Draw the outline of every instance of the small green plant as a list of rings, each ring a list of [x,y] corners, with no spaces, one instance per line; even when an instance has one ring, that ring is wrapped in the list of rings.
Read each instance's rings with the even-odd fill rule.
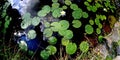
[[[80,19],[82,16],[82,11],[79,7],[78,9],[73,11],[72,14],[72,15],[74,19]]]
[[[48,51],[44,50],[43,49],[40,53],[41,58],[45,60],[47,60],[49,57],[50,56]]]
[[[65,4],[67,5],[71,5],[73,3],[69,0],[65,0]]]
[[[48,43],[53,45],[57,43],[57,38],[53,36],[48,39]]]
[[[88,34],[92,34],[94,31],[93,27],[90,25],[88,23],[85,27],[85,32]]]
[[[72,23],[74,28],[80,28],[82,24],[81,21],[77,20],[73,20]]]
[[[71,41],[65,38],[62,38],[61,42],[63,46],[65,46]]]
[[[70,7],[72,10],[77,10],[78,9],[78,5],[76,4],[71,4]]]
[[[28,50],[27,43],[23,40],[24,41],[20,41],[19,46],[21,50],[26,51]]]
[[[43,31],[43,33],[45,36],[46,37],[51,37],[53,33],[53,31],[51,29],[47,28]]]
[[[27,34],[27,36],[29,39],[33,39],[36,38],[36,34],[37,35],[35,31],[36,30],[29,30]]]
[[[68,43],[66,46],[66,53],[71,55],[75,53],[77,49],[77,47],[76,43]]]
[[[46,49],[49,53],[49,55],[53,55],[57,52],[57,48],[54,46],[50,45],[46,47]]]

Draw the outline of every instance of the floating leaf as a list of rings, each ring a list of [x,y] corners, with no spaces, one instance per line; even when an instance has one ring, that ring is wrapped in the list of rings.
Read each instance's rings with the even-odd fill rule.
[[[52,8],[59,8],[60,4],[58,3],[53,3],[52,6]]]
[[[94,25],[94,21],[93,20],[89,20],[90,25]]]
[[[40,53],[40,57],[41,55],[42,59],[46,59],[45,60],[49,58],[49,56],[50,56],[48,51],[44,50],[43,49]]]
[[[39,18],[40,17],[43,17],[47,15],[46,11],[44,10],[40,10],[38,13]]]
[[[100,23],[99,22],[98,26],[101,30],[102,27],[102,24]]]
[[[92,34],[94,30],[92,26],[88,24],[85,26],[85,32],[88,34]]]
[[[100,24],[100,22],[99,18],[95,18],[95,24],[98,25]]]
[[[65,0],[65,4],[67,5],[71,5],[73,3],[69,0]]]
[[[30,16],[30,13],[25,13],[22,17],[22,19],[25,19],[30,18],[31,14]]]
[[[53,31],[57,31],[61,30],[61,24],[57,22],[53,22],[52,24],[51,22],[51,28]]]
[[[97,28],[96,31],[97,34],[100,34],[101,33],[101,29],[99,28]]]
[[[35,30],[29,30],[27,34],[27,37],[30,39],[34,39],[36,37],[36,33]]]
[[[83,18],[88,18],[89,15],[87,14],[89,13],[83,12],[82,13]]]
[[[100,35],[98,36],[98,40],[100,43],[103,42],[103,37],[104,36]]]
[[[65,33],[64,38],[69,39],[71,39],[73,36],[73,32],[70,30],[66,30]]]
[[[91,5],[86,1],[85,0],[84,5],[89,6]]]
[[[53,17],[57,18],[61,16],[61,13],[59,12],[63,11],[59,8],[57,9],[55,9],[52,13]]]
[[[77,45],[74,43],[68,43],[66,46],[66,53],[71,55],[75,53],[77,49]]]
[[[73,20],[72,23],[74,25],[71,25],[75,28],[77,28],[81,27],[82,24],[81,21],[77,20]]]
[[[80,50],[83,52],[87,52],[89,50],[89,46],[88,42],[84,41],[82,41],[79,46]]]
[[[48,50],[48,51],[50,55],[54,55],[57,51],[56,47],[51,45],[49,45],[49,47],[48,45],[46,49]]]
[[[48,37],[52,36],[53,32],[50,28],[46,28],[43,32],[43,34],[47,37]]]
[[[32,25],[37,26],[40,22],[40,18],[38,17],[34,17],[32,20]]]
[[[76,4],[71,4],[70,7],[71,9],[76,10],[78,9],[78,5]]]
[[[31,26],[31,20],[28,21],[24,20],[21,22],[21,27],[22,29],[26,29],[30,24]]]
[[[53,36],[48,39],[48,43],[53,45],[57,43],[57,38]]]
[[[68,39],[62,38],[62,40],[61,41],[63,46],[66,46],[70,41]]]
[[[92,10],[91,8],[92,12],[96,12],[97,11],[97,7],[96,6],[92,6]]]
[[[62,9],[67,9],[67,6],[63,5],[65,6],[62,6]]]
[[[27,51],[28,50],[27,43],[23,40],[21,40],[19,44],[20,49],[24,51]]]
[[[58,33],[62,36],[66,35],[65,34],[65,31],[67,30],[59,30]]]
[[[48,13],[52,10],[51,9],[49,5],[44,5],[46,6],[43,6],[42,10],[47,14]]]
[[[50,27],[50,23],[46,21],[44,23],[45,27]]]
[[[87,10],[90,11],[91,11],[93,7],[91,6],[87,6]]]
[[[61,30],[65,30],[69,28],[69,22],[66,20],[62,20],[59,22],[61,26]]]
[[[58,0],[52,0],[53,4],[54,3],[58,2]]]
[[[76,19],[80,19],[82,16],[82,10],[80,9],[76,9],[78,10],[74,10],[72,13],[73,18]]]
[[[92,2],[92,0],[87,0],[88,2]]]

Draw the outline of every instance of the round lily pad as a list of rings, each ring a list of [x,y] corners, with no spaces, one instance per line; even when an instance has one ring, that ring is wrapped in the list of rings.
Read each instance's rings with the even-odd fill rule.
[[[97,28],[96,31],[97,34],[100,34],[101,33],[101,29],[99,28]]]
[[[54,55],[57,51],[57,48],[54,46],[51,45],[47,46],[46,51],[47,49],[50,55]]]
[[[59,30],[58,33],[62,36],[66,35],[65,34],[65,31],[67,30]]]
[[[71,4],[70,7],[71,9],[76,10],[78,9],[78,5],[76,4]]]
[[[62,40],[61,41],[63,46],[66,46],[70,41],[68,39],[62,38]]]
[[[27,51],[28,50],[27,43],[23,40],[21,40],[19,44],[20,49],[24,51]]]
[[[63,11],[59,8],[57,9],[55,9],[52,13],[53,17],[57,18],[61,16],[61,13],[59,12]]]
[[[74,43],[68,43],[66,46],[66,53],[71,55],[75,53],[77,49],[77,45]]]
[[[53,36],[48,39],[48,43],[53,45],[57,43],[57,38]]]
[[[64,38],[69,39],[71,39],[73,36],[73,32],[70,30],[66,30],[65,33]]]
[[[67,6],[63,5],[65,6],[62,6],[62,9],[67,9]]]
[[[61,30],[65,30],[69,28],[69,22],[66,20],[62,20],[59,22],[61,26]]]
[[[46,28],[43,32],[43,34],[47,37],[48,37],[52,36],[53,32],[50,28]]]
[[[37,26],[40,22],[40,18],[38,17],[34,17],[32,20],[32,25]]]
[[[82,16],[82,11],[79,7],[79,9],[73,11],[72,14],[73,18],[76,19],[80,19]]]
[[[73,20],[72,23],[74,25],[71,25],[75,28],[80,28],[82,24],[81,21],[77,20]]]
[[[51,23],[51,28],[53,31],[57,31],[61,30],[61,24],[58,22],[55,22]]]
[[[49,5],[45,5],[45,7],[44,5],[42,9],[45,13],[49,13],[51,10],[51,9]]]
[[[100,24],[100,22],[99,18],[95,18],[95,24],[98,25]]]
[[[36,14],[40,17],[43,17],[47,15],[47,14],[45,10],[41,10]]]
[[[48,57],[50,56],[48,51],[44,50],[43,49],[40,53],[41,58],[46,60],[46,59],[50,58]]]
[[[65,0],[65,4],[67,5],[71,5],[73,3],[69,0]]]
[[[30,24],[31,26],[31,20],[27,21],[29,20],[23,20],[21,23],[21,27],[22,29],[26,29]]]
[[[54,3],[58,2],[58,0],[52,0],[53,4]]]
[[[45,27],[50,27],[50,23],[46,21],[44,23]]]
[[[89,50],[89,46],[88,42],[84,41],[82,41],[79,46],[80,50],[83,52],[87,52]]]
[[[94,22],[91,18],[89,21],[90,25],[94,25]]]
[[[94,30],[92,26],[88,24],[85,26],[85,32],[88,34],[92,34]]]
[[[89,13],[83,12],[82,13],[83,18],[88,18],[89,15],[87,14]]]
[[[36,33],[35,30],[29,30],[27,34],[27,37],[30,39],[34,39],[36,37]]]
[[[52,8],[59,8],[60,4],[58,3],[53,3],[52,6]]]

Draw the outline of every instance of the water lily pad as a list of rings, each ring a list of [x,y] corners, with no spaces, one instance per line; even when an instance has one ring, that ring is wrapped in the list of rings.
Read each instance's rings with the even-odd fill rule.
[[[50,27],[50,23],[46,21],[44,23],[45,27]]]
[[[50,55],[54,55],[57,51],[57,48],[54,46],[51,45],[47,46],[46,51],[47,49]]]
[[[74,43],[68,43],[66,46],[66,53],[71,55],[75,53],[77,49],[77,45]]]
[[[89,15],[87,14],[89,13],[83,12],[82,13],[83,18],[88,18]]]
[[[30,39],[34,39],[36,37],[36,33],[35,30],[29,30],[27,34],[27,37]]]
[[[57,9],[55,9],[52,13],[53,17],[57,18],[61,16],[61,13],[59,12],[63,11],[59,8]]]
[[[51,23],[51,28],[53,31],[57,31],[61,30],[61,24],[58,22],[55,22]]]
[[[76,19],[80,19],[82,16],[82,11],[79,7],[79,9],[73,11],[72,14],[73,18]]]
[[[62,20],[59,22],[61,26],[61,30],[65,30],[69,28],[69,22],[66,20]]]
[[[50,28],[46,28],[43,32],[43,34],[47,37],[48,37],[52,36],[53,32]]]
[[[58,0],[52,0],[53,4],[54,3],[58,2]]]
[[[31,20],[29,21],[22,21],[21,23],[21,27],[22,29],[26,29],[30,24],[31,26]]]
[[[65,33],[64,38],[69,39],[71,39],[73,36],[73,32],[70,30],[66,30]]]
[[[79,46],[80,50],[83,52],[87,52],[89,50],[89,46],[88,42],[84,41],[82,41]]]
[[[29,20],[26,18],[30,18],[31,14],[29,13],[27,13],[23,15],[22,18],[22,19],[26,19]]]
[[[50,56],[48,51],[44,50],[43,49],[40,53],[41,58],[46,60],[46,59],[50,58],[48,57]]]
[[[65,34],[65,31],[67,30],[59,30],[58,33],[62,36],[66,35]]]
[[[99,28],[97,28],[96,31],[97,34],[100,34],[101,33],[101,29]]]
[[[43,5],[42,11],[43,9],[45,13],[49,13],[51,10],[51,9],[49,5],[45,5],[44,7]]]
[[[38,13],[39,18],[40,17],[43,17],[47,15],[46,10],[40,10]]]
[[[76,4],[71,4],[70,7],[71,9],[76,10],[78,9],[78,5]]]
[[[57,38],[53,36],[48,39],[48,43],[53,45],[57,43]]]
[[[71,5],[73,3],[69,0],[65,0],[65,4],[67,5]]]
[[[61,41],[63,46],[66,46],[70,41],[68,39],[62,38],[62,40]]]
[[[67,6],[63,5],[65,6],[62,6],[62,9],[67,9]]]
[[[91,5],[86,1],[85,0],[84,5],[89,6]]]
[[[89,21],[90,25],[94,25],[94,22],[91,18]]]
[[[92,6],[92,10],[91,8],[92,12],[96,12],[97,11],[97,7],[96,6]]]
[[[52,6],[52,8],[59,8],[60,4],[58,3],[53,3]]]
[[[98,25],[100,24],[100,22],[99,18],[95,18],[95,24]]]
[[[85,32],[88,34],[92,34],[94,30],[92,26],[88,24],[85,26]]]
[[[24,51],[27,51],[28,50],[27,43],[23,40],[21,40],[19,44],[20,49]]]
[[[82,24],[81,21],[77,20],[73,20],[72,23],[74,25],[71,25],[75,28],[80,28]]]
[[[37,26],[40,22],[40,18],[38,17],[34,17],[32,20],[32,25]]]

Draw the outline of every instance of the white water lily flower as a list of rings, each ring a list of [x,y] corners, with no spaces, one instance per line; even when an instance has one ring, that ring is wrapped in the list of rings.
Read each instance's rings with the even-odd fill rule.
[[[64,11],[59,12],[61,13],[61,16],[65,16],[66,14],[66,12]]]

